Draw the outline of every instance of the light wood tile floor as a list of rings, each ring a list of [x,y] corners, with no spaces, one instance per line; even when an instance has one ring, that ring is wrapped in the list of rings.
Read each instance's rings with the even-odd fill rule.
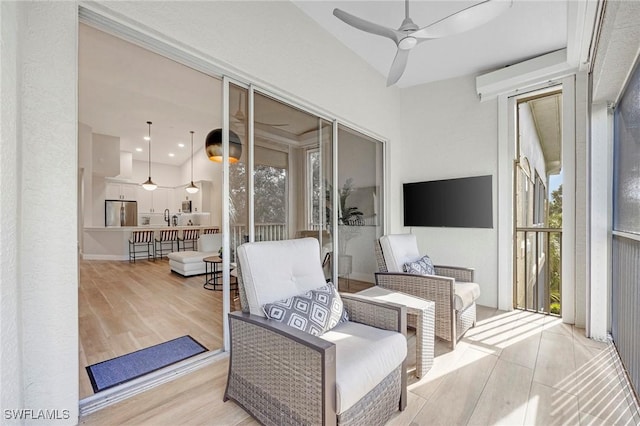
[[[80,261],[79,310],[79,357],[80,363],[79,380],[80,398],[94,394],[85,367],[89,365],[161,343],[185,335],[190,335],[211,351],[222,347],[222,292],[203,290],[204,275],[186,278],[171,272],[167,258],[153,261],[140,260],[135,263],[116,261]]]
[[[519,311],[505,312],[479,306],[477,327],[470,330],[452,352],[445,343],[437,342],[434,368],[419,382],[411,372],[409,378],[408,408],[390,421],[391,425],[618,425],[640,425],[640,417],[635,399],[626,385],[614,348],[610,345],[593,341],[584,337],[584,330],[562,324],[559,319]],[[236,425],[257,424],[241,408],[232,402],[222,403],[227,371],[228,361],[224,360],[81,419],[81,424],[92,425],[128,424],[163,425],[188,424],[217,425]],[[415,353],[410,347],[409,354]]]

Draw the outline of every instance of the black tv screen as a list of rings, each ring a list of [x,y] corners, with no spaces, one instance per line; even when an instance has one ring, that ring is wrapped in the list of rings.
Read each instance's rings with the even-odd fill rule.
[[[493,228],[492,211],[492,175],[482,176],[410,183],[403,184],[404,207],[404,226],[432,227]]]

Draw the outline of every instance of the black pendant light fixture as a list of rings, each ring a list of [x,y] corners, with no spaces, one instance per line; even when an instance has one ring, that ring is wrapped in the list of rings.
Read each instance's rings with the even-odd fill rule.
[[[148,137],[146,138],[148,141],[148,154],[149,158],[148,167],[149,175],[148,180],[142,183],[142,187],[146,190],[151,191],[155,190],[158,186],[151,180],[151,135],[150,137],[151,129],[150,131],[152,122],[148,121]]]
[[[205,150],[210,160],[216,162],[223,162],[223,157],[222,134],[222,129],[217,129],[210,131],[206,138]],[[234,131],[229,131],[229,163],[234,163],[238,162],[242,154],[242,144],[238,135]]]
[[[199,188],[194,184],[193,179],[193,139],[194,131],[190,131],[191,137],[191,181],[190,185],[186,187],[186,191],[191,194],[196,194],[199,190]]]

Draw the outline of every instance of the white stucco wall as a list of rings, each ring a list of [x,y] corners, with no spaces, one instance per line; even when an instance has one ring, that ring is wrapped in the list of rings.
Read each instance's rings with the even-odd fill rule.
[[[498,288],[497,277],[497,193],[497,101],[480,102],[475,92],[475,80],[473,75],[410,88],[402,92],[402,109],[403,145],[390,145],[391,153],[390,213],[393,232],[413,232],[417,237],[421,252],[427,254],[438,264],[472,267],[476,269],[476,281],[480,284],[482,291],[478,304],[497,307]],[[494,229],[414,227],[410,229],[403,226],[402,199],[402,183],[473,176],[493,174]]]
[[[2,44],[8,48],[2,52],[3,87],[2,126],[3,131],[2,156],[2,174],[11,173],[10,180],[2,180],[2,251],[10,256],[2,258],[2,349],[9,355],[2,360],[2,404],[3,424],[15,421],[6,417],[5,409],[53,410],[56,420],[47,420],[48,424],[76,424],[78,409],[77,254],[77,140],[76,81],[77,9],[74,3],[19,2],[15,4],[2,2]],[[43,421],[27,419],[19,423],[31,424]],[[8,203],[8,210],[4,212],[4,202]]]
[[[19,240],[19,186],[16,178],[19,168],[17,163],[19,148],[18,135],[19,117],[19,93],[18,86],[20,77],[17,71],[18,31],[18,21],[21,17],[17,5],[12,2],[0,2],[0,85],[0,97],[2,104],[0,111],[0,186],[1,190],[0,205],[0,381],[0,407],[3,411],[8,408],[24,408],[21,349],[22,343],[20,328],[20,296],[18,254]]]

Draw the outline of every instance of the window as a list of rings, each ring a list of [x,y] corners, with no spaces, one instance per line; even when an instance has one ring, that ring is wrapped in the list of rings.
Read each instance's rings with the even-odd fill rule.
[[[307,162],[306,166],[307,172],[307,202],[309,229],[318,229],[321,224],[321,218],[320,214],[321,204],[321,191],[322,187],[320,177],[320,151],[317,149],[307,150]],[[331,221],[327,218],[327,224]]]
[[[286,214],[287,198],[286,200],[287,188],[287,170],[283,168],[260,164],[255,166],[254,178],[255,184],[255,220],[256,224],[286,224],[287,220]]]

